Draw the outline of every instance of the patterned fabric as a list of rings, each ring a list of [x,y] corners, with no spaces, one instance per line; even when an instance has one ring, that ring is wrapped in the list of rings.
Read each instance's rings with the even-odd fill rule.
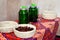
[[[0,40],[7,40],[4,36],[0,33]]]
[[[13,32],[12,33],[2,33],[5,39],[5,40],[7,39],[7,40],[54,40],[58,27],[59,24],[58,24],[58,20],[52,20],[52,21],[48,21],[48,20],[40,20],[41,21],[35,22],[35,23],[31,23],[31,24],[35,25],[37,30],[36,31],[35,35],[32,37],[31,38],[23,39],[23,38],[18,38],[18,37],[16,37]],[[1,35],[0,37],[2,37]],[[0,38],[1,39],[1,38]]]

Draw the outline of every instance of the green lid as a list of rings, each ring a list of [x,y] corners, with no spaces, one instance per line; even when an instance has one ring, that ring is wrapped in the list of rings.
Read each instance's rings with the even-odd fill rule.
[[[24,6],[19,7],[22,9],[26,9],[28,7]]]
[[[32,7],[36,7],[37,5],[34,3],[31,4]]]

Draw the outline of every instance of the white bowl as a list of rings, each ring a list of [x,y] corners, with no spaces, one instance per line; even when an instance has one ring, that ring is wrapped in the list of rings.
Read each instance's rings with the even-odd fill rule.
[[[34,35],[36,31],[36,27],[34,25],[28,24],[19,24],[18,28],[20,26],[25,26],[33,28],[33,29],[34,30],[25,32],[21,32],[17,30],[15,29],[17,28],[14,28],[14,32],[17,37],[22,38],[29,38],[33,36],[34,36]]]
[[[18,25],[19,24],[13,21],[3,21],[1,22],[0,23],[0,32],[4,33],[8,33],[13,32],[13,28],[17,27]]]
[[[51,10],[51,11],[44,10],[43,14],[42,12],[42,16],[44,19],[48,19],[51,20],[57,18],[57,16],[56,12]]]

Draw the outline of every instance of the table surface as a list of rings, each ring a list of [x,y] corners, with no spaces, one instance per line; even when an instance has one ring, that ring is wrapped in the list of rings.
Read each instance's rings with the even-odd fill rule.
[[[58,27],[57,27],[58,25],[55,25],[55,22],[57,24],[57,21],[56,20],[53,20],[51,21],[51,20],[49,21],[49,20],[42,20],[43,21],[35,22],[35,23],[31,23],[36,26],[37,29],[36,34],[33,36],[33,38],[23,39],[22,40],[49,40],[47,39],[48,37],[51,38],[52,36],[54,37],[56,33]],[[20,40],[21,38],[16,37],[13,32],[12,33],[2,33],[3,34],[3,38],[5,38],[3,40],[5,40],[6,38],[10,40]],[[42,39],[42,38],[45,38],[45,39]],[[53,35],[54,34],[54,36]],[[51,40],[53,40],[51,39]],[[55,34],[54,33],[55,33]],[[0,37],[1,37],[1,36]],[[2,39],[2,38],[1,38]]]

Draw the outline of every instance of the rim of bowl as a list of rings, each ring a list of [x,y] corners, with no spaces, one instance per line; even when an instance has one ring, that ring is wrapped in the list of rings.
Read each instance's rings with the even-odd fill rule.
[[[13,28],[13,26],[18,26],[18,23],[14,21],[2,21],[0,23],[2,23],[4,25],[5,22],[11,23],[10,22],[13,24],[13,25],[9,27],[8,26],[1,26],[0,28]]]
[[[18,27],[14,28],[13,29],[18,32],[22,33],[26,33],[31,32],[37,29],[36,28],[34,25],[30,24],[19,24]],[[15,29],[19,27],[20,26],[24,26],[22,25],[29,27],[31,27],[32,25],[33,30],[25,32],[22,32]],[[29,25],[31,26],[26,26]]]

